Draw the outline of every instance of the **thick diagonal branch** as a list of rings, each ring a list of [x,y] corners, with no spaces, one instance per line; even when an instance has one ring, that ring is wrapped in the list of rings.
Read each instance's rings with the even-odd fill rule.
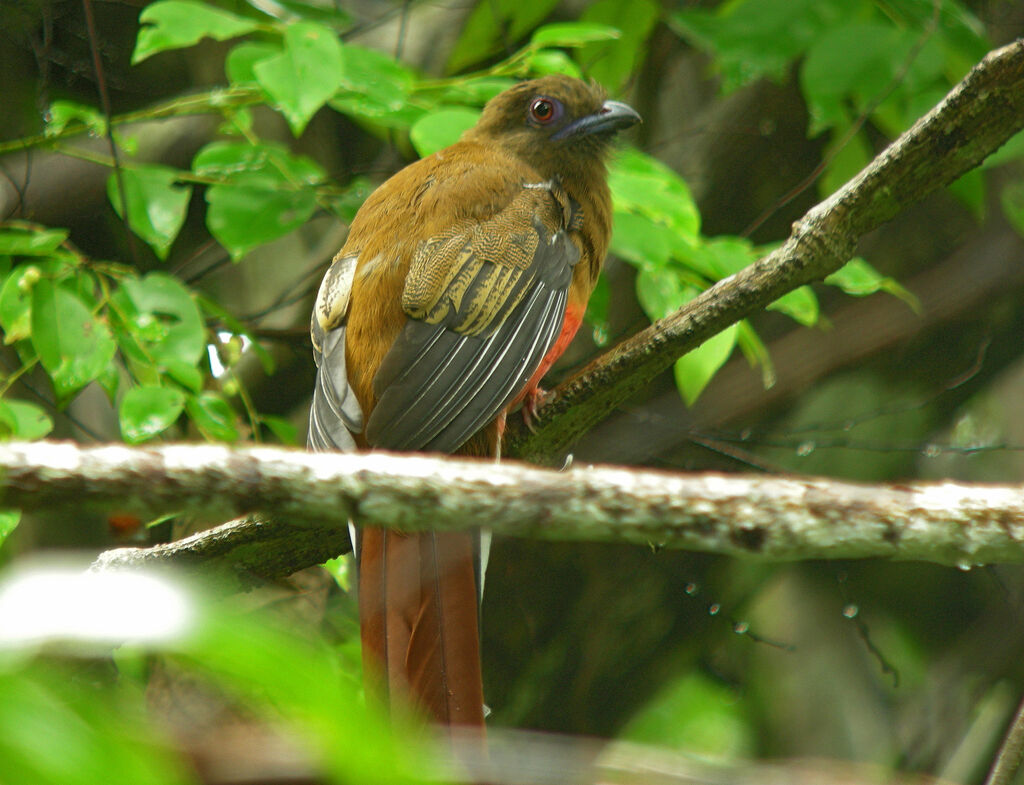
[[[974,168],[1024,126],[1024,39],[988,54],[933,110],[895,141],[850,182],[795,223],[791,236],[779,249],[744,270],[721,281],[675,313],[615,347],[557,388],[535,419],[535,433],[531,433],[517,420],[510,420],[505,453],[536,462],[548,462],[675,361],[723,329],[762,308],[789,291],[837,271],[852,255],[859,239],[911,205]]]

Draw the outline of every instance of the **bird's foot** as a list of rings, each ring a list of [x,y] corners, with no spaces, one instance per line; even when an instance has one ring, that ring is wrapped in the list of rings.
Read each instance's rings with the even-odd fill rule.
[[[527,391],[524,397],[522,407],[522,414],[524,423],[531,433],[536,433],[536,429],[534,423],[538,411],[543,405],[548,396],[548,392],[538,386]]]

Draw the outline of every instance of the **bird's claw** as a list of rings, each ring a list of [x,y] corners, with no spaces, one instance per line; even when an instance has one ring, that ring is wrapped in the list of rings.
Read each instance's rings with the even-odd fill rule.
[[[548,393],[540,387],[536,387],[527,391],[524,397],[522,408],[522,412],[523,420],[525,425],[531,433],[536,433],[535,421],[538,411],[543,405],[547,397]]]

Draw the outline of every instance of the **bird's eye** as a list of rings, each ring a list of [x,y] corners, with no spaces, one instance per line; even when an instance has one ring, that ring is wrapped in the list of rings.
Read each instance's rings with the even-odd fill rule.
[[[561,104],[557,101],[553,99],[544,97],[537,97],[531,102],[530,109],[530,119],[534,122],[541,125],[546,125],[556,120],[561,113]]]

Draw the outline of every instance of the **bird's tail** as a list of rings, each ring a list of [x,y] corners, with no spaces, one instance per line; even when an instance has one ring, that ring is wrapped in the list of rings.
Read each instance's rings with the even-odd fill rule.
[[[425,532],[408,534],[368,527],[360,531],[359,556],[359,604],[364,665],[371,688],[381,693],[385,705],[413,702],[433,721],[443,725],[484,726],[478,622],[479,572],[479,551],[477,535],[466,532]]]

